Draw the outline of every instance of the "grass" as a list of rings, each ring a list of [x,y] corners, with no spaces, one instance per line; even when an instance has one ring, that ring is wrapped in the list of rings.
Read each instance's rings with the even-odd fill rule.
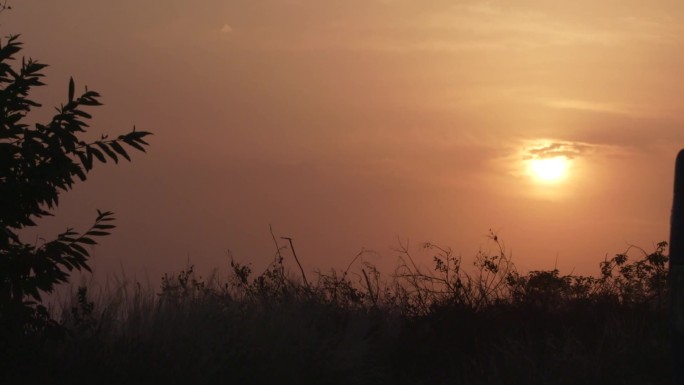
[[[5,345],[1,383],[194,384],[655,384],[671,384],[670,373],[666,243],[660,243],[652,253],[635,248],[600,263],[597,277],[563,275],[557,270],[518,273],[498,238],[492,234],[495,253],[478,253],[472,267],[462,267],[462,260],[447,248],[425,243],[422,250],[433,257],[432,268],[420,267],[407,246],[399,247],[400,262],[395,272],[385,277],[359,255],[346,270],[320,273],[313,280],[288,273],[280,249],[266,272],[254,275],[249,266],[231,262],[231,274],[224,280],[198,277],[191,267],[177,275],[165,275],[158,291],[149,290],[136,283],[126,283],[96,298],[85,288],[79,288],[69,303],[63,304],[58,329],[67,331],[59,338],[48,338],[43,332]],[[628,254],[641,253],[634,261]]]

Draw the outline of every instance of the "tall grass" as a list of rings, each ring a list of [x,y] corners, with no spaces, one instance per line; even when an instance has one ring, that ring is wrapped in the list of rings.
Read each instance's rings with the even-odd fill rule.
[[[3,383],[186,384],[664,384],[670,383],[666,284],[667,268],[666,243],[659,243],[651,253],[635,248],[600,263],[598,276],[562,275],[558,270],[518,272],[498,238],[492,234],[495,253],[479,252],[470,268],[448,248],[426,243],[421,248],[433,258],[431,268],[419,265],[406,244],[397,249],[401,258],[395,272],[385,277],[359,254],[345,271],[319,272],[313,281],[288,273],[281,253],[263,273],[254,274],[249,266],[231,261],[229,277],[220,280],[217,274],[203,280],[190,267],[179,274],[165,275],[157,292],[133,282],[123,282],[116,288],[96,297],[85,287],[79,288],[70,302],[64,303],[59,322],[67,332],[62,338],[35,339],[4,350]],[[629,257],[636,252],[641,254],[635,259]]]

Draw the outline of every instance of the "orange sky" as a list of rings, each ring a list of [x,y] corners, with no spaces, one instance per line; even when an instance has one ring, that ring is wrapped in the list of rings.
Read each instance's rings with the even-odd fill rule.
[[[46,107],[60,104],[66,97],[69,76],[103,94],[105,106],[94,110],[93,137],[126,131],[134,126],[155,133],[147,155],[135,154],[132,164],[97,166],[87,181],[63,196],[57,217],[45,220],[26,237],[50,236],[70,225],[85,230],[99,209],[115,211],[120,227],[92,252],[99,275],[115,271],[152,279],[184,267],[188,258],[203,271],[227,264],[227,249],[239,261],[263,266],[275,252],[268,227],[272,223],[277,235],[293,237],[301,261],[310,268],[344,267],[363,246],[381,255],[368,258],[387,272],[395,265],[397,238],[448,245],[468,260],[487,243],[488,228],[498,232],[521,270],[560,268],[562,272],[597,273],[600,260],[635,244],[650,250],[655,242],[667,239],[674,157],[684,141],[681,91],[684,87],[684,3],[680,1],[591,1],[301,0],[179,1],[16,0],[0,18],[3,35],[21,33],[27,55],[49,64],[46,87],[34,94]],[[541,146],[571,158],[569,175],[558,184],[543,184],[527,175],[524,162],[531,156],[546,156]],[[45,108],[36,117],[46,118],[51,108]]]

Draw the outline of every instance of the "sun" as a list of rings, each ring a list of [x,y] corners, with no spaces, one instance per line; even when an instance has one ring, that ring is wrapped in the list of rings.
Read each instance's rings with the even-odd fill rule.
[[[569,160],[563,156],[557,156],[559,157],[536,159],[531,160],[529,165],[531,173],[539,180],[543,182],[551,183],[560,181],[566,177],[569,167]]]

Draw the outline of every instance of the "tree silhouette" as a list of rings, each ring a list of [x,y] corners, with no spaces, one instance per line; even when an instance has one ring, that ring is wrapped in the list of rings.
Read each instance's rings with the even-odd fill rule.
[[[69,190],[77,180],[85,181],[96,160],[105,164],[109,158],[117,164],[120,157],[131,160],[123,145],[142,151],[148,143],[143,139],[151,133],[134,130],[110,140],[105,134],[99,140],[88,142],[79,139],[89,126],[86,122],[92,117],[85,109],[100,105],[98,93],[87,89],[80,96],[76,96],[74,81],[70,78],[67,103],[57,108],[57,112],[47,124],[28,124],[24,122],[33,108],[41,106],[27,96],[34,87],[43,86],[41,71],[47,66],[34,60],[22,58],[20,65],[10,65],[23,47],[17,36],[9,36],[4,45],[0,46],[0,325],[5,333],[24,334],[39,332],[52,322],[45,307],[40,304],[42,292],[51,293],[57,284],[67,282],[72,271],[90,270],[88,263],[89,253],[85,246],[97,244],[94,238],[107,235],[113,226],[113,213],[99,211],[92,227],[82,234],[69,228],[55,239],[38,245],[21,242],[19,230],[34,225],[37,218],[54,215],[50,212],[58,206],[60,193]]]

